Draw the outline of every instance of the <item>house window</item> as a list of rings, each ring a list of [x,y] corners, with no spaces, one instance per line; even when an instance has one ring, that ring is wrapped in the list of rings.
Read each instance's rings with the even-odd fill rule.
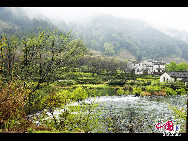
[[[163,77],[163,82],[165,82],[165,77]]]
[[[168,81],[168,77],[166,80]]]

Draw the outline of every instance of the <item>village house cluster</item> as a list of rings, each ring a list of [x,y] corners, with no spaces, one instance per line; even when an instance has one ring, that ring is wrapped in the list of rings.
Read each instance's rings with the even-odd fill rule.
[[[148,60],[142,61],[139,62],[133,61],[128,61],[128,65],[132,73],[139,74],[147,74],[160,75],[164,73],[165,71],[165,63],[163,61],[159,61],[152,59]]]
[[[127,63],[130,69],[131,73],[138,74],[147,74],[156,75],[160,76],[160,82],[174,82],[178,80],[184,82],[186,86],[187,85],[188,79],[188,71],[182,72],[184,71],[174,72],[166,72],[165,69],[165,63],[163,61],[159,61],[151,59],[150,60],[140,61],[141,62],[132,61],[128,61],[128,63]]]

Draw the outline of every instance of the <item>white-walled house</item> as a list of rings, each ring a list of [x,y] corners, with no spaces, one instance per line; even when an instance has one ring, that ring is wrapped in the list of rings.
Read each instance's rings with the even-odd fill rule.
[[[172,77],[166,72],[164,73],[160,76],[160,82],[174,82],[175,81],[173,77]]]
[[[160,82],[176,82],[174,81],[179,80],[185,82],[185,85],[187,83],[188,79],[188,71],[183,71],[185,72],[182,71],[178,71],[180,72],[167,72],[163,73],[160,77]]]
[[[129,65],[131,69],[132,70],[133,70],[135,74],[145,74],[143,73],[150,74],[161,75],[165,70],[165,63],[164,63],[160,61],[156,61],[151,59],[147,61],[147,60],[141,62],[131,61],[133,62],[129,61]]]
[[[153,62],[153,73],[159,73],[159,74],[164,72],[165,70],[165,63],[159,62]]]
[[[134,69],[136,75],[137,74],[143,74],[143,67],[142,62],[140,62],[132,64],[132,69]]]

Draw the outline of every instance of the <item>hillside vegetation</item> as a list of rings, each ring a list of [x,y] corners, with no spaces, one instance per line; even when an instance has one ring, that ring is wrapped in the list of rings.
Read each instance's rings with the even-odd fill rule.
[[[88,47],[95,50],[101,51],[105,56],[106,50],[113,52],[110,54],[106,54],[106,55],[117,56],[121,56],[121,49],[125,50],[129,53],[124,55],[130,55],[129,59],[134,58],[130,54],[136,57],[137,60],[155,58],[155,59],[168,58],[182,58],[187,60],[188,48],[188,44],[183,41],[179,39],[173,38],[148,24],[142,21],[134,19],[126,19],[116,18],[112,16],[108,15],[100,15],[91,19],[85,24],[72,24],[72,28],[80,38],[82,38]],[[108,48],[105,46],[108,45]]]
[[[11,9],[5,8],[0,8],[0,32],[19,34],[19,36],[24,33],[35,32],[37,28],[41,27],[49,29],[56,29],[66,31],[72,31],[73,36],[76,38],[81,38],[85,42],[86,46],[94,52],[98,51],[98,54],[108,56],[112,56],[117,57],[123,59],[135,59],[140,60],[153,58],[156,59],[162,59],[162,58],[167,60],[172,59],[176,59],[172,61],[180,60],[188,61],[188,56],[187,58],[188,50],[188,44],[179,38],[173,37],[145,22],[140,20],[134,19],[125,19],[114,17],[110,15],[100,15],[92,17],[83,21],[79,23],[72,23],[66,24],[62,21],[55,25],[47,18],[40,19],[38,18],[31,19],[21,10],[23,9],[15,8],[13,13]]]

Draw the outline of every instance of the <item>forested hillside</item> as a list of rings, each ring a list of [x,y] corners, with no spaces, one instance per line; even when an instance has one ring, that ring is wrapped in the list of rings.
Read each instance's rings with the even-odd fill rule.
[[[93,18],[86,24],[73,24],[71,28],[81,37],[89,48],[103,52],[103,54],[109,55],[120,56],[124,57],[122,53],[123,50],[125,53],[124,55],[128,55],[132,57],[131,55],[135,56],[137,60],[153,58],[171,58],[175,57],[187,59],[188,49],[188,44],[181,40],[173,38],[148,24],[142,21],[134,19],[126,19],[116,18],[112,16],[108,15],[100,15]]]
[[[0,10],[0,33],[4,32],[4,33],[8,34],[12,34],[12,33],[21,35],[22,34],[32,32],[37,32],[37,29],[41,28],[50,29],[56,29],[60,30],[60,28],[53,24],[52,23],[48,18],[44,17],[42,18],[44,19],[34,18],[32,19],[28,17],[28,16],[22,9],[18,8],[12,8],[1,7]],[[67,28],[65,24],[65,23],[61,23],[61,27],[65,26],[66,27],[62,30],[68,29]]]
[[[8,34],[12,33],[21,35],[21,33],[35,32],[37,28],[42,27],[48,29],[54,29],[66,31],[72,31],[72,35],[76,38],[81,38],[84,42],[88,48],[93,50],[94,54],[117,57],[123,59],[127,59],[140,60],[153,58],[156,59],[164,59],[166,58],[175,60],[178,59],[188,61],[188,56],[187,58],[188,50],[188,44],[175,36],[173,37],[153,27],[149,24],[143,21],[138,20],[134,19],[124,19],[115,17],[108,15],[99,15],[86,20],[81,22],[69,24],[64,24],[66,22],[60,21],[58,25],[54,25],[48,18],[38,19],[40,18],[30,19],[21,9],[17,8],[13,11],[7,8],[0,8],[0,32],[8,33]]]

